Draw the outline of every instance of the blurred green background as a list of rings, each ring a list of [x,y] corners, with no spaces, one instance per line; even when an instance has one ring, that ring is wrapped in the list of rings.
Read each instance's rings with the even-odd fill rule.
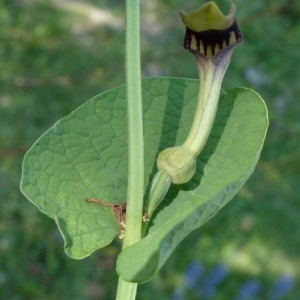
[[[124,83],[124,1],[110,0],[73,1],[67,0],[0,0],[0,225],[0,299],[114,299],[117,282],[115,270],[115,259],[121,245],[117,242],[81,261],[70,260],[64,253],[62,239],[53,221],[41,214],[19,191],[22,158],[33,142],[56,121],[96,94]],[[209,270],[222,262],[228,267],[229,273],[224,282],[219,286],[213,299],[233,299],[245,280],[256,279],[263,284],[263,292],[257,299],[267,299],[269,289],[279,277],[285,275],[292,276],[296,281],[293,289],[285,299],[300,299],[300,183],[300,107],[297,101],[300,94],[300,1],[278,0],[236,0],[239,22],[245,41],[237,47],[223,85],[225,89],[241,86],[256,89],[266,101],[270,115],[270,127],[261,159],[253,175],[234,200],[204,226],[190,235],[179,247],[158,275],[150,282],[139,287],[138,299],[172,299],[174,292],[182,283],[184,274],[190,262],[199,261]],[[181,9],[189,11],[202,5],[206,1],[142,0],[142,67],[144,76],[172,76],[197,78],[197,71],[194,57],[182,48],[184,29],[178,14]],[[228,11],[231,0],[217,1],[224,12]],[[191,292],[187,299],[198,299]]]

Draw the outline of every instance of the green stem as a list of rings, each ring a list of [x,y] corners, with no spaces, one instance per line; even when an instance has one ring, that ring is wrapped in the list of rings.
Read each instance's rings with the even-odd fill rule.
[[[139,0],[126,0],[127,17],[126,34],[126,55],[127,95],[128,117],[129,152],[127,206],[126,211],[126,231],[123,244],[123,248],[125,248],[141,239],[142,214],[143,210],[144,182],[144,161],[143,128],[142,96],[141,89],[141,74],[140,51],[140,13]]]
[[[140,4],[139,0],[126,0],[126,73],[127,95],[128,119],[128,135],[129,151],[128,174],[127,209],[126,210],[126,229],[123,244],[123,249],[141,240],[143,204],[144,184],[144,160],[143,137],[142,93],[141,92],[141,73],[140,50]],[[137,283],[126,282],[120,276],[116,299],[119,300],[134,300],[137,288]]]
[[[120,276],[119,279],[117,293],[116,300],[134,300],[136,295],[137,287],[137,283],[129,282],[124,281]]]

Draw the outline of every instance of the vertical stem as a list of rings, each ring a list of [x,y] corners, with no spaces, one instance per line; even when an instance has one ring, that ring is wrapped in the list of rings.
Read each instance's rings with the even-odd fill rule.
[[[126,0],[126,75],[127,95],[129,150],[128,179],[127,206],[126,211],[126,229],[123,244],[123,249],[135,243],[141,239],[144,185],[144,160],[143,137],[142,97],[141,88],[141,73],[140,50],[140,5],[139,0]],[[138,283],[126,282],[120,276],[116,300],[131,300],[135,298]]]
[[[127,230],[125,235],[123,247],[125,248],[141,239],[141,232],[144,188],[144,160],[143,137],[143,122],[141,84],[140,44],[140,13],[139,0],[126,0],[127,15],[126,32],[126,58],[127,94],[128,116],[129,153],[127,206],[126,223]]]

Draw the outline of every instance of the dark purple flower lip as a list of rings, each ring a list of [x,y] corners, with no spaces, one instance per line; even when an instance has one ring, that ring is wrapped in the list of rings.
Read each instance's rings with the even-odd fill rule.
[[[184,40],[184,48],[188,50],[194,54],[200,54],[204,56],[209,59],[213,56],[219,52],[224,49],[233,47],[242,41],[243,38],[240,30],[236,20],[227,28],[223,30],[212,29],[198,32],[186,27],[186,32]]]
[[[184,48],[188,50],[197,56],[201,56],[210,60],[213,56],[226,49],[228,50],[232,48],[242,41],[242,35],[236,20],[236,8],[234,4],[231,4],[228,15],[224,15],[214,1],[210,1],[198,9],[190,13],[180,12],[182,20],[186,27],[186,32],[184,40]]]

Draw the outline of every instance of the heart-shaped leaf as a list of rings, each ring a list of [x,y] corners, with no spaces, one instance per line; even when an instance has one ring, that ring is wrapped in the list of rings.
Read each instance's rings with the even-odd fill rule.
[[[79,259],[108,244],[118,235],[120,228],[111,208],[91,203],[87,203],[83,200],[90,197],[104,200],[113,204],[122,202],[126,199],[127,179],[127,131],[125,86],[121,86],[92,98],[69,115],[59,121],[37,140],[24,158],[21,185],[21,189],[25,196],[43,212],[56,221],[65,241],[65,251],[70,257]],[[200,226],[229,200],[248,177],[252,171],[260,153],[267,125],[266,109],[263,102],[257,94],[249,90],[241,89],[229,93],[220,103],[216,122],[211,136],[204,151],[199,157],[197,173],[190,184],[171,188],[163,205],[151,223],[148,235],[145,239],[122,252],[118,264],[119,273],[128,280],[141,281],[149,279],[164,262],[181,240],[192,230]],[[143,79],[143,92],[145,160],[145,191],[156,170],[156,159],[158,152],[167,147],[181,144],[190,128],[196,104],[199,81],[190,79],[160,78]]]

